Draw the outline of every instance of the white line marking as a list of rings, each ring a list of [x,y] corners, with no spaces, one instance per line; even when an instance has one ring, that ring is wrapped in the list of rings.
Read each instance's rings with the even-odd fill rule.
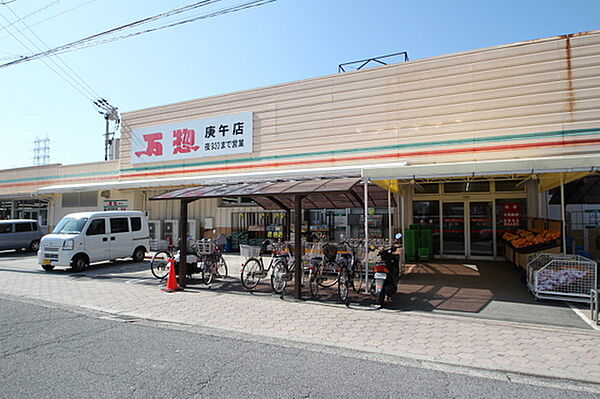
[[[585,322],[589,325],[595,330],[600,331],[600,327],[597,325],[591,320],[578,308],[574,306],[571,303],[567,302],[565,303]]]

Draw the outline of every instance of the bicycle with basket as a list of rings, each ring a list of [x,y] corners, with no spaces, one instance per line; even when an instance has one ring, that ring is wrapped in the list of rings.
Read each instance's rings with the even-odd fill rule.
[[[254,290],[262,279],[266,278],[271,271],[271,287],[275,293],[281,294],[285,288],[293,273],[293,261],[290,261],[291,255],[291,251],[288,245],[281,241],[273,242],[270,240],[264,240],[261,246],[240,245],[240,254],[247,259],[242,266],[240,276],[242,284],[247,290]],[[266,268],[262,257],[270,251],[272,256]]]
[[[340,267],[337,261],[338,246],[334,243],[328,242],[323,240],[311,243],[309,242],[305,243],[305,253],[307,256],[304,269],[308,279],[310,293],[312,297],[318,297],[319,287],[329,288],[336,284],[339,279],[339,275]]]
[[[202,282],[208,285],[216,278],[226,278],[228,275],[228,266],[222,254],[221,248],[213,240],[207,239],[188,242],[189,251],[186,255],[186,268],[187,276],[192,277],[193,274],[201,274]],[[175,265],[179,264],[181,256],[174,246],[170,246],[168,249],[156,252],[152,258],[150,264],[152,274],[158,279],[163,279],[167,277],[170,271],[171,260],[174,260]]]

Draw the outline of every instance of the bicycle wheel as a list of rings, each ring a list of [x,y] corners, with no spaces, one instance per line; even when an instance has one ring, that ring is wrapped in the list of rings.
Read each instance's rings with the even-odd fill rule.
[[[319,276],[318,267],[317,268],[311,269],[310,268],[309,275],[309,287],[310,293],[312,297],[317,297],[318,295],[319,286],[318,281]]]
[[[166,251],[160,251],[155,253],[151,260],[151,271],[154,276],[159,279],[164,279],[168,275],[170,270],[170,266],[169,259],[172,256]]]
[[[242,284],[246,289],[251,290],[255,288],[260,281],[264,273],[262,264],[257,258],[251,258],[246,261],[242,267],[241,272],[241,280]]]
[[[212,260],[205,263],[205,267],[202,269],[201,276],[204,284],[209,285],[212,281],[213,280],[217,265],[215,264],[213,260]]]
[[[339,274],[338,283],[338,294],[340,298],[340,301],[346,304],[349,304],[349,287],[351,284],[347,267],[342,267]]]
[[[339,272],[339,265],[335,262],[327,262],[320,270],[319,277],[317,280],[318,284],[324,287],[331,287],[338,282]]]
[[[228,267],[226,262],[222,255],[220,255],[218,259],[218,264],[216,270],[217,277],[222,278],[227,278],[228,276]]]
[[[287,269],[285,263],[282,261],[278,261],[273,265],[273,269],[271,275],[271,286],[273,290],[276,294],[282,294],[286,287],[287,283]]]
[[[351,280],[353,289],[355,293],[359,293],[362,288],[362,286],[364,279],[364,270],[360,270],[360,265],[361,264],[357,263],[353,265],[353,270],[352,268],[351,275],[352,279]]]

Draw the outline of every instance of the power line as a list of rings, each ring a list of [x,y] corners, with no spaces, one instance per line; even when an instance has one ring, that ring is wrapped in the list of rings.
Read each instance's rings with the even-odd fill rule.
[[[55,18],[59,16],[75,10],[84,6],[98,0],[89,0],[86,2],[78,5],[58,13],[53,15],[49,17],[36,22],[32,24],[29,25],[32,26],[36,26],[51,19]],[[39,9],[23,17],[23,19],[27,18],[29,16],[33,15],[37,13],[43,9]],[[10,35],[7,35],[0,37],[0,41],[1,40],[11,36]],[[21,31],[17,30],[17,33]]]
[[[44,10],[49,8],[54,5],[60,2],[60,0],[56,0],[51,3],[32,12],[22,17],[22,19],[25,19],[38,13]],[[14,22],[9,24],[10,25],[5,26],[5,28],[9,28],[18,22],[18,21]],[[8,5],[8,3],[0,3],[0,4],[9,6]]]
[[[91,100],[89,94],[84,91],[69,80],[55,69],[43,59],[41,61],[49,68],[65,81],[68,84],[83,95],[85,97]],[[11,35],[16,40],[24,47],[29,51],[31,51],[31,49],[15,35],[2,26],[2,28],[8,31]],[[5,20],[10,23],[10,22],[4,15],[0,13],[0,16]],[[55,63],[51,58],[50,61]]]
[[[57,54],[55,57],[59,60],[62,65],[70,71],[67,71],[63,68],[51,58],[49,58],[53,63],[53,64],[59,68],[77,84],[82,89],[90,94],[92,98],[100,97],[99,95],[89,84],[68,65],[65,61],[60,58]],[[25,21],[21,18],[7,5],[6,6],[13,15],[17,20],[15,23],[21,22],[48,50],[50,48],[43,39],[39,36],[27,25]],[[41,50],[35,43],[34,41],[28,38],[25,34],[21,32],[22,35],[39,50]]]
[[[141,31],[102,40],[98,40],[103,37],[111,35],[124,30],[136,27],[164,18],[216,3],[223,0],[206,0],[201,2],[196,3],[130,23],[63,45],[16,60],[4,64],[0,64],[0,69],[56,54],[60,54],[78,49],[91,47],[110,42],[159,30],[181,25],[188,23],[210,18],[272,3],[277,0],[257,0],[251,1],[185,20],[180,21]]]

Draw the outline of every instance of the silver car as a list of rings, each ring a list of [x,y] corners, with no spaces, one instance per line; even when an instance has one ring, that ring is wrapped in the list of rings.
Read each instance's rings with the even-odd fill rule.
[[[40,240],[44,233],[41,229],[37,220],[29,219],[13,219],[11,220],[0,220],[0,250],[13,249],[17,251],[24,249],[34,252],[39,251]]]

